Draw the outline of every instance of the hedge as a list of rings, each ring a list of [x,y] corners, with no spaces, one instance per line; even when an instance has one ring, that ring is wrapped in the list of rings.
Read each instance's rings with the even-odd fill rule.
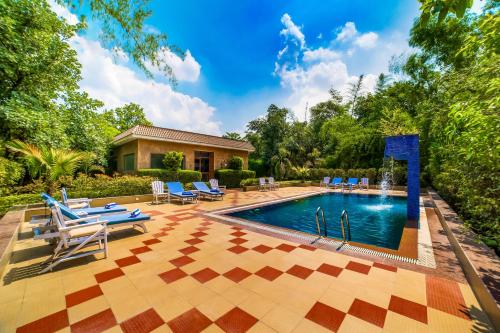
[[[136,195],[147,194],[152,194],[151,182],[155,179],[151,177],[141,177],[129,176],[111,177],[103,175],[96,175],[95,178],[84,175],[81,175],[67,184],[66,187],[69,197],[83,197],[94,198],[118,196]]]
[[[197,171],[189,170],[185,170],[171,171],[164,169],[139,169],[136,174],[141,177],[150,177],[164,181],[179,181],[184,184],[187,184],[196,181],[200,181],[202,177],[201,172]]]
[[[326,177],[340,177],[344,179],[351,177],[363,178],[364,177],[369,178],[370,184],[379,184],[382,180],[384,169],[380,169],[378,170],[374,168],[362,169],[338,169],[316,168],[311,168],[309,171],[309,175],[308,180],[319,181]],[[393,171],[393,175],[394,185],[406,185],[407,179],[407,171],[406,166],[394,166]],[[298,176],[291,172],[289,179],[298,179]]]
[[[235,188],[239,187],[242,180],[250,178],[255,178],[255,171],[249,170],[239,170],[223,169],[219,169],[215,171],[215,176],[218,180],[220,185],[225,185],[229,188]]]
[[[234,156],[228,161],[227,166],[228,169],[237,170],[242,170],[243,166],[243,160],[242,158],[237,156]]]
[[[41,198],[39,194],[21,194],[17,195],[12,195],[0,197],[0,216],[4,215],[12,206],[17,205],[25,204],[40,203],[42,202]]]
[[[249,170],[255,171],[257,177],[261,177],[266,175],[266,166],[263,160],[259,159],[253,160],[255,159],[249,159],[248,164],[249,166]]]

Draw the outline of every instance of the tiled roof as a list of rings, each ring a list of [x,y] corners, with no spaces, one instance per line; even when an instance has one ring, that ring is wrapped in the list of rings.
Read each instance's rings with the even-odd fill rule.
[[[124,140],[137,138],[141,138],[153,140],[169,141],[192,144],[221,147],[230,149],[250,151],[254,151],[254,147],[249,142],[245,141],[228,139],[216,136],[178,130],[151,126],[137,125],[116,136],[113,141],[116,144],[121,144]]]

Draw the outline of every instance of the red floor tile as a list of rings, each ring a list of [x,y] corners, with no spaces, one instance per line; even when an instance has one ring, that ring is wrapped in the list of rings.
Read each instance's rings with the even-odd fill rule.
[[[96,274],[95,273],[95,278],[98,283],[102,283],[109,280],[122,276],[124,273],[120,268],[116,268],[114,269],[113,269]]]
[[[194,237],[202,237],[208,235],[207,233],[199,231],[199,232],[194,233],[190,234]]]
[[[305,244],[301,244],[300,246],[299,244],[299,248],[300,248],[311,251],[315,251],[316,249],[316,247],[310,246]]]
[[[69,321],[66,309],[60,311],[27,324],[16,329],[16,333],[31,333],[35,332],[46,333],[50,333],[55,332],[69,326]]]
[[[176,258],[169,261],[169,262],[178,267],[181,267],[190,263],[194,262],[195,260],[188,256],[183,256]]]
[[[153,210],[149,210],[151,211],[144,211],[143,214],[146,214],[152,216],[156,216],[165,214],[164,212]]]
[[[470,321],[469,313],[457,282],[434,276],[426,275],[427,306],[456,316]]]
[[[423,323],[427,324],[427,306],[408,300],[392,295],[389,306],[389,310],[412,319],[419,321]]]
[[[205,231],[211,229],[207,227],[199,227],[197,228],[196,229],[196,230],[201,231]]]
[[[205,226],[211,225],[213,223],[206,221],[201,223],[200,224],[200,225]]]
[[[248,240],[241,238],[233,238],[235,239],[231,239],[230,242],[231,242],[238,245],[242,244],[248,241]]]
[[[335,332],[338,330],[344,319],[346,314],[343,312],[320,302],[316,302],[315,304],[309,311],[305,317],[306,318],[326,328]]]
[[[103,295],[102,291],[99,285],[95,285],[72,293],[65,296],[66,303],[66,307],[68,308],[77,305],[86,301],[92,299],[101,295]]]
[[[239,231],[239,230],[243,230],[242,229],[241,227],[240,227],[235,226],[231,227],[231,229]]]
[[[204,242],[203,240],[197,238],[193,238],[193,239],[186,240],[185,242],[191,245],[194,245]]]
[[[372,304],[358,299],[355,299],[350,308],[348,312],[349,314],[358,318],[366,321],[382,328],[384,326],[387,310],[378,306]]]
[[[153,250],[147,246],[141,246],[143,247],[134,248],[129,250],[135,255],[151,251]]]
[[[159,229],[166,232],[169,231],[174,230],[174,228],[170,226],[168,227],[166,227]]]
[[[193,308],[168,322],[168,325],[174,333],[197,333],[202,331],[206,328],[212,324],[211,320],[205,316],[205,315],[195,308]]]
[[[161,232],[153,234],[153,237],[160,238],[158,237],[163,237],[168,235],[168,233],[164,232]]]
[[[247,233],[241,231],[237,231],[230,234],[231,235],[236,237],[240,237],[246,235]]]
[[[150,309],[133,317],[121,323],[120,326],[124,333],[145,333],[150,332],[164,324],[163,319],[158,315],[154,309]]]
[[[283,272],[272,267],[268,266],[267,266],[254,273],[257,275],[261,277],[270,281],[273,281],[278,277],[283,274]]]
[[[117,325],[117,323],[113,313],[111,309],[108,309],[91,316],[84,319],[71,325],[71,333],[86,333],[90,332],[95,333],[99,333],[104,331]]]
[[[154,239],[150,239],[142,242],[146,245],[149,245],[156,244],[161,242],[162,241],[156,238],[152,238]]]
[[[371,268],[371,266],[352,261],[351,260],[345,268],[356,272],[364,274],[368,274]]]
[[[220,275],[220,274],[216,272],[209,268],[205,268],[205,269],[199,271],[195,273],[194,273],[190,275],[201,283],[203,283],[207,282]]]
[[[163,279],[166,283],[171,283],[176,281],[187,276],[187,274],[185,272],[178,268],[176,268],[171,270],[170,270],[163,273],[159,274],[159,277]]]
[[[251,275],[252,274],[247,271],[238,267],[235,268],[223,274],[223,276],[237,283],[238,283],[244,279]]]
[[[276,249],[286,252],[290,252],[294,250],[295,248],[296,250],[296,247],[288,244],[282,244],[278,246],[277,245]]]
[[[132,256],[131,256],[115,260],[116,264],[120,267],[124,267],[135,264],[141,262],[139,258],[134,255]]]
[[[258,252],[263,254],[268,252],[268,251],[272,250],[272,248],[268,246],[264,245],[259,245],[255,247],[252,249]]]
[[[247,331],[258,321],[256,318],[237,307],[235,307],[224,315],[215,321],[216,325],[226,332],[237,333],[243,333]]]
[[[316,270],[319,272],[336,277],[341,273],[342,269],[342,268],[333,265],[325,264],[327,263],[323,264]]]
[[[397,267],[380,263],[376,262],[372,266],[378,268],[383,269],[394,272],[397,272]]]
[[[308,268],[299,265],[295,265],[289,269],[286,273],[302,279],[305,279],[311,275],[314,271]]]
[[[250,249],[247,248],[239,245],[236,245],[236,246],[229,248],[228,247],[228,251],[230,251],[234,253],[239,254],[244,252]]]
[[[184,253],[182,254],[188,255],[195,252],[199,251],[200,249],[194,246],[190,246],[179,250],[179,252]]]

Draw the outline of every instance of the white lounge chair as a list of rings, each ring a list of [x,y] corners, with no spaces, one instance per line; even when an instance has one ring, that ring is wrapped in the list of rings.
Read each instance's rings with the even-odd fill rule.
[[[275,190],[279,189],[280,185],[278,182],[275,182],[274,177],[269,177],[268,179],[268,183],[269,187],[271,190]]]
[[[211,188],[215,190],[219,190],[223,189],[226,190],[226,185],[219,185],[218,180],[216,179],[210,179],[209,181]]]
[[[78,198],[70,199],[68,198],[66,189],[63,186],[61,189],[61,193],[63,204],[68,207],[74,209],[90,208],[90,203],[93,199],[85,198]]]
[[[327,176],[328,177],[324,177],[323,179],[320,183],[320,187],[328,187],[331,178]]]
[[[259,177],[259,191],[264,191],[270,189],[270,187],[268,183],[266,182],[265,178],[261,177],[260,179]]]
[[[67,261],[93,255],[103,252],[106,259],[108,255],[107,238],[107,221],[100,220],[100,216],[95,216],[87,217],[66,221],[60,209],[59,203],[55,202],[51,209],[52,213],[52,217],[56,225],[58,233],[58,242],[53,255],[49,260],[50,264],[39,273],[43,273],[50,271],[59,264]],[[99,248],[87,251],[79,251],[90,246],[98,247]]]
[[[166,191],[165,193],[164,184],[162,181],[154,181],[153,180],[152,185],[153,203],[158,204],[161,198],[168,198],[168,194]]]

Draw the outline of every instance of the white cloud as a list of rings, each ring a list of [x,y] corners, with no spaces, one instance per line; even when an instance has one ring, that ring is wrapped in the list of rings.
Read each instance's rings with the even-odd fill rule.
[[[295,24],[292,20],[289,14],[285,13],[281,18],[281,23],[286,27],[280,31],[280,35],[282,35],[288,38],[292,38],[294,40],[299,44],[301,48],[305,48],[305,37],[301,30],[301,28],[296,25]]]
[[[64,6],[58,3],[53,0],[48,0],[49,4],[53,12],[55,12],[57,16],[64,19],[68,24],[73,25],[79,23],[79,19]]]
[[[80,83],[81,89],[89,93],[89,95],[104,102],[107,108],[113,108],[132,102],[139,104],[143,107],[147,117],[157,126],[176,128],[214,134],[220,134],[220,124],[212,119],[216,109],[199,98],[190,96],[173,90],[169,85],[140,77],[131,69],[122,64],[118,64],[113,61],[113,53],[103,48],[98,42],[89,40],[83,37],[77,36],[71,40],[71,44],[76,50],[78,54],[78,59],[82,65],[82,75],[83,79]]]
[[[311,49],[304,51],[303,58],[303,60],[307,62],[318,61],[328,61],[335,60],[340,58],[340,54],[337,52],[333,50],[321,47],[317,48],[319,49]]]
[[[318,39],[322,39],[323,37],[322,33],[319,33],[316,38]]]
[[[364,49],[368,49],[373,48],[376,46],[378,38],[377,34],[373,32],[369,32],[359,36],[355,39],[354,44]]]
[[[195,59],[191,54],[189,50],[186,51],[184,59],[183,59],[176,54],[171,51],[167,48],[162,48],[160,51],[160,59],[171,67],[174,74],[179,81],[196,82],[199,78],[201,66]],[[149,70],[153,73],[157,75],[163,75],[163,73],[160,69],[149,64],[147,66]]]
[[[336,37],[336,40],[342,42],[350,40],[355,36],[357,35],[357,30],[354,22],[346,22],[344,26],[340,29]]]
[[[285,46],[285,47],[278,52],[277,58],[280,59],[281,59],[281,58],[288,50],[288,45]]]

